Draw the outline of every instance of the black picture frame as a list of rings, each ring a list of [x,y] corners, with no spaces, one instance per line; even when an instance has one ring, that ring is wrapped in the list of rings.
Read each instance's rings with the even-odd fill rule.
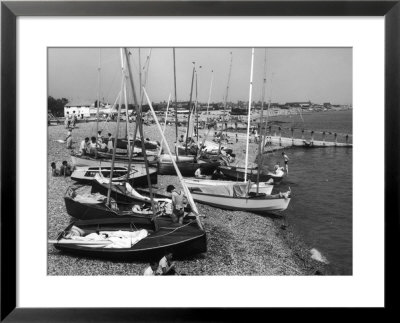
[[[192,309],[158,309],[137,309],[99,308],[83,309],[59,308],[55,309],[39,308],[16,308],[16,278],[16,192],[17,188],[16,179],[16,125],[16,53],[16,19],[20,16],[385,16],[385,22],[385,251],[385,308],[390,309],[396,306],[394,297],[390,297],[392,288],[398,285],[397,267],[393,265],[392,259],[397,258],[397,241],[390,243],[391,239],[399,235],[399,134],[400,46],[400,1],[380,1],[84,1],[76,2],[42,1],[2,1],[1,6],[1,287],[1,321],[12,322],[22,322],[26,321],[49,322],[93,321],[102,322],[147,321],[225,321],[240,317],[236,310],[230,310],[228,316],[225,309],[204,310]]]

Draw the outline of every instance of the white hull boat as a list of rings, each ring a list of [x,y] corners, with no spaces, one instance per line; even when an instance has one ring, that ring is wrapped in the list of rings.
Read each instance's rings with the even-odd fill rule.
[[[190,188],[196,188],[196,187],[200,188],[205,187],[222,185],[223,186],[236,184],[237,182],[228,181],[220,180],[215,180],[195,178],[191,178],[187,179],[184,179],[185,184]],[[273,189],[273,185],[272,185],[268,182],[260,182],[259,185],[259,193],[267,195],[271,195]],[[252,183],[250,188],[250,192],[255,193],[257,192],[257,185],[256,183]],[[243,184],[247,185],[247,182]]]
[[[179,155],[178,157],[178,161],[181,162],[192,162],[195,160],[195,156],[193,155]],[[171,156],[170,158],[169,154],[161,154],[159,157],[159,161],[162,162],[171,162]],[[176,156],[177,155],[172,155],[175,161],[177,161]]]
[[[97,159],[88,157],[83,157],[75,155],[71,155],[71,157],[72,165],[76,168],[89,167],[87,166],[97,167],[102,166],[107,167],[111,167],[111,160],[107,159],[100,159],[102,158]],[[128,165],[128,161],[122,160],[118,161],[117,159],[114,164],[115,167],[127,167]],[[145,168],[145,163],[141,162],[132,161],[131,165],[132,165],[137,169],[141,168]],[[150,161],[150,168],[153,164]],[[154,164],[155,167],[157,165],[155,164]]]
[[[290,193],[279,194],[259,197],[236,197],[224,195],[219,195],[201,192],[199,188],[191,189],[191,193],[195,201],[222,209],[233,210],[238,210],[254,212],[274,212],[287,210],[290,200]]]

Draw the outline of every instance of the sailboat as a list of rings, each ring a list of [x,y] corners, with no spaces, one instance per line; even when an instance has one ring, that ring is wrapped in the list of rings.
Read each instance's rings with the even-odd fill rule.
[[[224,176],[233,180],[238,180],[242,181],[248,179],[252,181],[257,183],[271,180],[275,183],[279,183],[283,178],[284,174],[282,171],[278,170],[275,172],[263,172],[261,168],[265,146],[265,141],[267,125],[265,123],[265,130],[264,134],[259,142],[258,149],[258,166],[254,167],[247,167],[248,151],[250,119],[250,106],[249,104],[247,131],[246,159],[246,166],[244,167],[235,166],[227,165],[220,165],[219,170]],[[263,114],[263,108],[265,97],[266,73],[266,52],[265,50],[264,63],[264,84],[262,92],[262,102],[260,124],[260,133],[262,132]]]
[[[186,137],[186,143],[185,147],[177,147],[176,155],[166,156],[160,156],[157,165],[158,173],[161,175],[177,175],[172,159],[174,160],[178,168],[183,176],[193,176],[197,169],[201,168],[202,173],[211,175],[220,164],[218,161],[204,160],[197,158],[197,150],[193,153],[190,152],[190,147],[187,146],[187,139],[193,135],[193,119],[192,102],[193,86],[195,71],[195,66],[193,62],[193,66],[189,107],[189,116]],[[176,107],[176,84],[175,86],[175,109]],[[176,74],[174,68],[174,80],[176,79]],[[175,50],[174,53],[174,66],[175,68]],[[177,127],[176,129],[176,138],[177,136]],[[176,110],[175,113],[177,115]]]
[[[107,195],[107,201],[105,205],[111,211],[107,211],[105,207],[99,207],[98,203],[93,203],[94,207],[90,207],[90,203],[82,203],[70,204],[77,208],[82,206],[81,211],[88,218],[93,216],[105,217],[112,214],[111,218],[86,220],[72,222],[60,233],[56,239],[48,241],[56,248],[64,252],[72,253],[77,255],[95,257],[129,260],[138,259],[158,259],[167,252],[171,252],[177,257],[206,252],[207,248],[206,234],[200,221],[198,211],[189,192],[183,184],[186,195],[192,208],[192,215],[185,216],[182,224],[174,223],[170,217],[157,215],[151,188],[149,186],[151,210],[150,214],[138,214],[125,209],[112,212],[111,193],[112,181],[109,180],[109,189]],[[130,84],[135,98],[135,93],[127,48],[125,54],[128,66]],[[139,116],[138,123],[143,148],[143,130],[141,126],[141,120]],[[65,200],[76,202],[76,198],[71,192],[71,197]],[[111,179],[114,167],[115,153],[112,160]],[[124,211],[128,211],[130,215],[121,217]],[[138,108],[138,117],[141,113],[141,104]],[[148,177],[147,161],[145,156],[145,164]],[[181,175],[175,164],[176,170],[180,179]],[[119,125],[119,114],[118,116],[117,129]],[[140,63],[140,51],[139,53],[139,65]]]
[[[146,178],[146,173],[144,168],[135,168],[131,167],[127,178],[128,171],[128,167],[121,167],[115,166],[114,169],[112,181],[117,182],[127,181],[131,184],[138,186],[143,186],[147,185]],[[76,168],[71,175],[71,179],[79,183],[90,184],[95,180],[95,174],[101,174],[104,178],[109,178],[111,173],[111,166],[102,166],[98,167],[92,166],[93,167],[88,166],[86,167]],[[153,168],[149,170],[150,172],[150,176],[152,180],[152,184],[157,184],[157,170]]]
[[[219,208],[233,210],[244,210],[256,212],[268,212],[283,211],[288,207],[290,200],[290,191],[273,195],[257,194],[250,194],[251,183],[247,177],[248,151],[248,142],[247,140],[245,165],[244,172],[244,183],[236,183],[228,185],[214,185],[192,186],[190,190],[195,201]],[[251,105],[253,71],[254,57],[254,49],[253,47],[252,52],[250,80],[248,116],[248,134],[249,132]],[[258,186],[259,190],[259,182],[257,180]]]

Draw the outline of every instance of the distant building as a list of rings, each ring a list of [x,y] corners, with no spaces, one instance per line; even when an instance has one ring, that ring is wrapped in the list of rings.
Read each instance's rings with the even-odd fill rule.
[[[71,100],[73,101],[67,103],[64,107],[64,116],[66,116],[68,111],[70,116],[74,113],[73,112],[79,116],[83,115],[85,117],[90,117],[91,109],[91,107],[94,107],[94,103],[95,102],[86,100],[87,101],[81,100]]]

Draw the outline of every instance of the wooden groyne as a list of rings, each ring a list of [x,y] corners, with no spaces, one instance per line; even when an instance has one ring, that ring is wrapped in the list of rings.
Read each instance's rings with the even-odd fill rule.
[[[310,148],[329,147],[352,147],[352,143],[346,143],[334,142],[322,140],[315,140],[311,139],[307,140],[303,139],[292,138],[276,136],[267,136],[265,141],[267,146],[273,146],[290,147],[290,146]]]

